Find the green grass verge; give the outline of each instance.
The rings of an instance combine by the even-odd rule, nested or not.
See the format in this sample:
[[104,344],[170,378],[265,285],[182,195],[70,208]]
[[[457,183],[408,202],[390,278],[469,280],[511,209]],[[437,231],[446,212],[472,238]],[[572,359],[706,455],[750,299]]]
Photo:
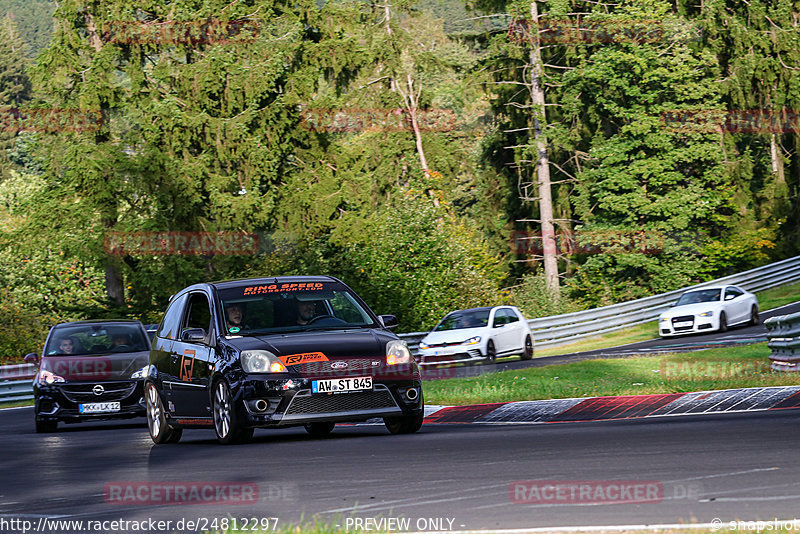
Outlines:
[[0,402],[0,409],[5,408],[21,407],[28,406],[34,406],[34,400],[32,399],[30,400],[22,401],[4,402],[6,403]]
[[794,284],[772,288],[757,293],[758,301],[760,310],[764,311],[776,308],[795,302],[800,301],[800,282]]
[[595,396],[671,393],[749,387],[800,385],[800,375],[793,373],[780,373],[769,370],[769,350],[765,343],[713,349],[698,352],[612,359],[589,360],[562,365],[506,371],[467,378],[426,381],[424,385],[425,402],[431,405],[456,405]]

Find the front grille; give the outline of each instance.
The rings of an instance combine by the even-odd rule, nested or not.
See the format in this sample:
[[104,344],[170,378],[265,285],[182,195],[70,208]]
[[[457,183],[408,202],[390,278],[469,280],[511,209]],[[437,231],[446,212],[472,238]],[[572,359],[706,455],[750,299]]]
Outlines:
[[[125,399],[131,395],[136,387],[136,383],[130,382],[106,382],[97,384],[89,383],[85,384],[65,385],[60,387],[62,394],[70,401],[79,403],[86,402],[96,402],[119,401]],[[100,395],[96,395],[92,389],[97,385],[101,385],[105,391]]]
[[[694,323],[694,316],[690,315],[691,316],[685,316],[675,317],[671,320],[674,330],[678,331],[685,330],[692,330]],[[676,327],[674,323],[679,323],[682,322],[687,322],[691,323],[687,326]]]
[[284,415],[287,416],[338,413],[389,408],[397,408],[398,406],[388,389],[381,385],[376,385],[376,389],[372,391],[349,393],[311,395],[310,390],[303,390],[297,393],[293,398]]
[[424,356],[422,360],[426,363],[449,362],[455,362],[461,360],[468,360],[475,357],[481,357],[479,350],[475,350],[474,353],[459,353],[446,355]]
[[[381,361],[377,359],[342,359],[329,361],[313,362],[292,366],[292,368],[296,370],[303,376],[338,375],[345,373],[370,373],[374,370],[380,369],[381,365]],[[337,362],[347,362],[347,367],[343,369],[335,369],[331,368],[331,364]],[[378,365],[372,363],[377,361]]]

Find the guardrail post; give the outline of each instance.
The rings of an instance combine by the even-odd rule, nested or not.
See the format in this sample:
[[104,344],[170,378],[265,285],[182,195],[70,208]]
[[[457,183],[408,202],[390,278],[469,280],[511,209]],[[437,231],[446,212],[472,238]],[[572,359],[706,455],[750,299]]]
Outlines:
[[768,346],[772,351],[769,357],[771,361],[771,369],[778,371],[800,371],[800,313],[774,317],[763,322],[767,329]]

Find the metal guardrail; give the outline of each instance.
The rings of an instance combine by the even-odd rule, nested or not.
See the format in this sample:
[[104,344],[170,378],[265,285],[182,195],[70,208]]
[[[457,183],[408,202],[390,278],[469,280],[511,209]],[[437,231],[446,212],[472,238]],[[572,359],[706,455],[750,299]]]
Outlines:
[[767,329],[768,346],[772,351],[770,355],[771,369],[778,371],[800,371],[800,313],[773,317],[764,322]]
[[[737,274],[653,296],[618,304],[572,313],[533,319],[528,322],[534,337],[536,347],[553,347],[652,321],[683,293],[687,290],[723,284],[733,284],[752,292],[759,291],[800,280],[800,256],[798,256]],[[0,366],[0,402],[33,399],[31,380],[36,372],[36,366],[29,364]],[[794,351],[788,355],[797,358],[796,365],[800,365],[800,314],[769,319],[764,324],[780,332],[793,332],[792,336],[777,335],[769,344],[775,354],[785,355],[787,351]],[[419,342],[428,332],[417,332],[398,335],[407,342],[413,354],[417,354]],[[794,330],[787,326],[788,318],[793,318]]]
[[13,365],[0,366],[0,402],[11,402],[29,400],[33,399],[32,380],[38,370],[36,365],[26,363]]
[[[733,284],[751,292],[755,292],[800,280],[800,256],[791,258],[733,275],[653,296],[604,307],[554,316],[533,319],[528,322],[534,337],[535,347],[553,347],[653,321],[686,291],[699,288],[727,284]],[[416,354],[419,342],[427,333],[423,332],[400,334],[408,343],[412,353]]]

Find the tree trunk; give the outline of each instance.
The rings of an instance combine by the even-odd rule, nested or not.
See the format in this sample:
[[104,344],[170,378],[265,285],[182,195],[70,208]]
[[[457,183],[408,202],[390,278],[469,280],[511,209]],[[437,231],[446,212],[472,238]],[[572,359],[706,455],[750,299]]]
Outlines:
[[538,31],[539,25],[538,7],[536,1],[531,1],[531,20],[532,30],[531,49],[529,57],[531,76],[531,96],[533,108],[533,121],[534,143],[536,151],[536,170],[538,181],[541,230],[545,277],[547,290],[557,299],[560,293],[557,253],[553,215],[553,205],[549,164],[547,148],[547,139],[543,129],[546,125],[545,96],[542,78],[544,72],[544,68],[541,56],[541,45]]

